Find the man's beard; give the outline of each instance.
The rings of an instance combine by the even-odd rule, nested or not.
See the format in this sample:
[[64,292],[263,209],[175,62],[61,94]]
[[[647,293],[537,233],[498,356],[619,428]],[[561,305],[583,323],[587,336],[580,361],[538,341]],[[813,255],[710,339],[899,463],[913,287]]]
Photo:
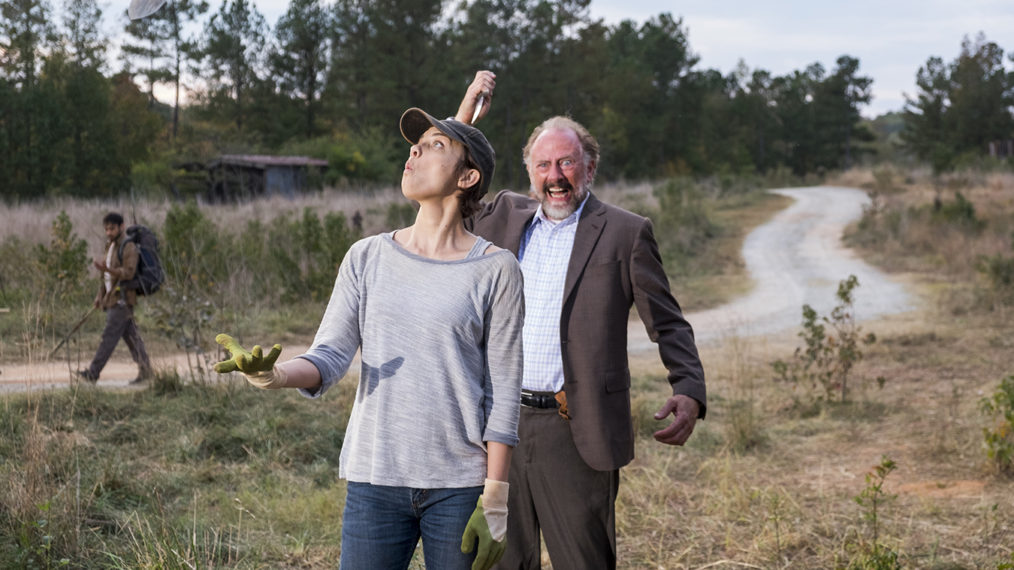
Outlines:
[[[575,189],[568,180],[563,179],[555,181],[544,183],[541,192],[537,192],[533,187],[530,192],[531,197],[540,202],[544,214],[550,219],[559,221],[565,219],[575,212],[588,194],[588,189],[587,185],[580,185]],[[566,204],[562,205],[554,205],[550,203],[549,196],[549,188],[558,188],[562,190],[570,190],[570,195]]]

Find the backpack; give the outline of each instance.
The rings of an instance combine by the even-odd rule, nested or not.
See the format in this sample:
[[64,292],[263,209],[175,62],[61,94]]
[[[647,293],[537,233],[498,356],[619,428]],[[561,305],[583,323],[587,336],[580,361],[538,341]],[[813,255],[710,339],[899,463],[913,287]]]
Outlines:
[[139,252],[138,263],[134,277],[129,280],[120,282],[120,286],[125,289],[134,289],[137,295],[149,295],[158,291],[165,279],[165,272],[161,262],[158,249],[159,243],[153,231],[144,225],[131,225],[125,231],[125,236],[118,253],[120,262],[122,263],[123,249],[128,242],[134,242]]

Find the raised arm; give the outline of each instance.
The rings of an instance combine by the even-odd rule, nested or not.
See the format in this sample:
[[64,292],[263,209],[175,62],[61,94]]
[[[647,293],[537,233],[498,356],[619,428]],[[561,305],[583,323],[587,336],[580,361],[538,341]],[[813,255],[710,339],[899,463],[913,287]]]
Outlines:
[[[467,89],[463,99],[459,106],[455,119],[462,123],[471,124],[476,123],[488,114],[492,98],[492,94],[495,87],[495,74],[487,70],[481,70],[476,73],[474,80]],[[476,110],[482,97],[482,103],[476,115]]]

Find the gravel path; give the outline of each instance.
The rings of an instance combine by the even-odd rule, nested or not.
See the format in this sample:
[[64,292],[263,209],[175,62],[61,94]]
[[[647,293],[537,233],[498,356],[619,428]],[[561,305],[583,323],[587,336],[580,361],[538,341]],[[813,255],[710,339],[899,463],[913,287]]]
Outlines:
[[[694,328],[698,344],[714,344],[731,337],[748,337],[780,333],[800,327],[802,304],[810,304],[820,315],[827,315],[836,303],[836,293],[839,282],[854,274],[860,284],[854,291],[856,320],[862,321],[911,310],[915,307],[914,298],[899,284],[882,272],[861,260],[840,241],[846,225],[860,218],[863,206],[870,201],[866,193],[858,189],[823,186],[770,191],[795,199],[793,204],[750,233],[744,242],[743,259],[755,286],[750,293],[725,305],[699,312],[688,312],[686,316]],[[632,352],[655,349],[647,338],[642,324],[636,319],[631,322],[628,345]]]

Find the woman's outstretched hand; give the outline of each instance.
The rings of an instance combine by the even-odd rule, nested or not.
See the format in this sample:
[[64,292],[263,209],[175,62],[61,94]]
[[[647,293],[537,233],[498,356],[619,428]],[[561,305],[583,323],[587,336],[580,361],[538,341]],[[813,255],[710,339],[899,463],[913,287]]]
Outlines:
[[259,344],[250,351],[246,351],[232,336],[223,333],[216,336],[216,342],[228,351],[231,358],[217,363],[212,367],[219,374],[237,371],[243,373],[251,384],[259,388],[268,389],[284,388],[286,375],[274,365],[281,352],[282,346],[276,343],[265,357]]

